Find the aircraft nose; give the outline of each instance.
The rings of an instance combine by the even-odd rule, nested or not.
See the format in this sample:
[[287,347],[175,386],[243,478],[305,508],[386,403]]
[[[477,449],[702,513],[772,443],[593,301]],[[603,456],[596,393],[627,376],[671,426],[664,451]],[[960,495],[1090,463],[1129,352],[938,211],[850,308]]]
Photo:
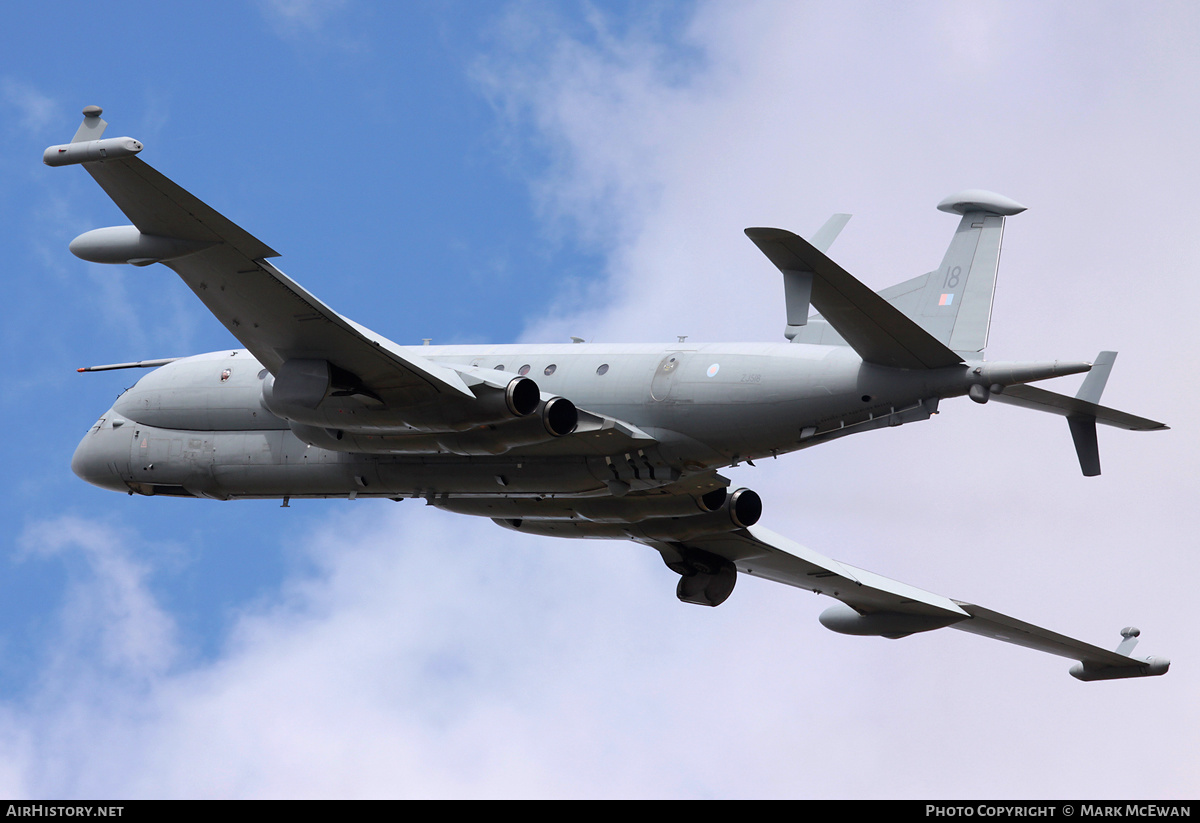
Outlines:
[[131,434],[127,431],[125,421],[113,428],[111,419],[106,426],[103,420],[82,439],[74,453],[71,464],[72,470],[77,476],[89,483],[104,489],[126,492],[130,489],[120,475],[119,468],[122,464],[128,465]]

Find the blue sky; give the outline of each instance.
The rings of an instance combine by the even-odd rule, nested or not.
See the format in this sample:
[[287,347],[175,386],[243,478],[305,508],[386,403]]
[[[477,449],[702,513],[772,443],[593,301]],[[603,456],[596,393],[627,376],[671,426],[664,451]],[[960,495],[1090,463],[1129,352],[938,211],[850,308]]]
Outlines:
[[[1194,618],[1197,436],[1187,422],[1196,397],[1187,365],[1200,250],[1195,239],[1197,14],[1190,6],[732,3],[660,4],[279,2],[155,8],[104,18],[83,3],[11,13],[0,36],[0,217],[7,228],[4,413],[20,427],[6,438],[0,640],[0,793],[9,796],[942,796],[1194,797],[1200,765]],[[1009,222],[988,356],[994,359],[1087,359],[1105,347],[1121,351],[1105,400],[1173,425],[1169,435],[1101,431],[1103,478],[1080,478],[1062,421],[1012,409],[949,402],[932,422],[850,439],[734,475],[764,495],[766,525],[839,559],[1108,646],[1129,622],[1144,629],[1142,649],[1177,661],[1165,679],[1083,685],[1066,676],[1066,662],[949,631],[892,642],[834,636],[816,622],[823,604],[788,588],[746,580],[720,610],[688,608],[675,601],[673,576],[653,553],[632,544],[538,540],[405,502],[303,501],[292,505],[130,498],[88,487],[68,470],[75,443],[133,376],[74,373],[82,365],[219,350],[236,344],[168,270],[85,265],[65,249],[77,233],[125,221],[85,173],[40,165],[43,147],[70,139],[87,104],[103,105],[110,132],[144,141],[144,159],[281,252],[280,267],[341,312],[401,342],[638,341],[779,339],[783,320],[777,276],[740,232],[748,224],[812,231],[834,210],[856,213],[832,256],[877,289],[935,267],[955,225],[932,206],[961,187],[993,188],[1031,207]]]

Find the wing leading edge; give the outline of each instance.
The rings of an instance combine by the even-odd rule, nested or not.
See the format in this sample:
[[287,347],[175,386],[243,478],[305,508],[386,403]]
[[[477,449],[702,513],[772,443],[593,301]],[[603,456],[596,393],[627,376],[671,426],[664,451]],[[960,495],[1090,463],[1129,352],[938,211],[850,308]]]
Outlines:
[[159,261],[175,271],[228,330],[274,375],[287,360],[323,359],[353,376],[372,394],[397,405],[430,402],[447,398],[476,399],[458,372],[434,364],[337,313],[266,261],[280,254],[135,156],[143,146],[131,138],[100,139],[106,125],[98,107],[87,107],[84,121],[72,143],[48,148],[43,157],[48,166],[82,165],[134,225],[91,230],[71,242],[71,251],[89,262],[128,263],[142,267]]
[[[277,403],[270,409],[317,435],[332,426],[343,446],[342,427],[361,433],[409,435],[412,431],[452,432],[468,451],[494,453],[495,443],[474,443],[469,436],[456,434],[483,424],[507,425],[501,438],[508,446],[570,436],[571,445],[604,455],[647,445],[654,439],[628,423],[575,408],[571,402],[538,391],[533,381],[518,375],[435,363],[419,355],[420,347],[404,347],[341,315],[267,261],[278,253],[137,157],[143,144],[128,137],[100,139],[106,126],[99,108],[90,106],[72,143],[48,148],[42,157],[48,166],[82,165],[133,224],[99,229],[82,234],[69,245],[73,253],[89,262],[147,265],[159,262],[174,270],[220,322],[273,374],[274,382],[263,398]],[[528,422],[540,416],[546,431]],[[541,446],[553,452],[555,444],[548,440]]]
[[[175,271],[226,328],[261,362],[275,374],[287,360],[322,358],[349,372],[379,396],[397,403],[417,402],[448,392],[474,397],[458,374],[405,351],[388,339],[343,317],[266,261],[279,254],[136,157],[126,157],[82,164],[134,224],[126,229],[102,229],[84,234],[71,245],[76,255],[99,262],[116,262],[112,253],[131,247],[150,256],[119,262],[163,263]],[[166,249],[161,257],[153,253]]]

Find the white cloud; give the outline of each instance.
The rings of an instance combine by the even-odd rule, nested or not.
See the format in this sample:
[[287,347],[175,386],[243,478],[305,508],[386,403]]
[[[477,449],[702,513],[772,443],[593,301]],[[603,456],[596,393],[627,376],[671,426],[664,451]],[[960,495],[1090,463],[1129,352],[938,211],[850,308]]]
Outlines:
[[132,557],[122,536],[108,528],[76,518],[64,517],[57,520],[35,524],[23,533],[20,543],[26,553],[43,557],[79,552],[85,562],[85,572],[78,572],[69,580],[65,593],[61,633],[52,653],[53,667],[75,666],[82,655],[104,670],[118,672],[124,677],[145,678],[159,673],[170,664],[175,646],[173,619],[158,606],[146,585],[147,569]]
[[45,131],[60,112],[60,107],[57,102],[34,87],[12,77],[0,78],[0,94],[8,106],[16,110],[17,117],[9,121],[11,125],[15,125],[23,131],[35,133]]
[[[339,516],[307,546],[320,571],[293,579],[280,598],[240,617],[218,659],[193,667],[169,666],[177,656],[141,571],[118,545],[137,539],[73,521],[36,526],[27,539],[56,551],[82,549],[94,576],[72,585],[62,634],[74,669],[51,665],[42,692],[27,704],[4,704],[0,720],[25,745],[8,750],[0,765],[8,796],[677,796],[785,792],[784,776],[763,761],[759,737],[771,723],[739,709],[741,692],[751,680],[778,689],[779,672],[765,651],[777,638],[738,637],[737,609],[725,613],[684,607],[671,599],[672,576],[649,551],[633,546],[532,539],[433,511],[396,509],[384,515]],[[777,623],[780,600],[765,609],[751,597],[743,605]],[[86,625],[105,638],[92,652],[77,637]],[[679,774],[668,778],[660,769],[663,756],[678,764]],[[124,657],[109,652],[113,636]]]
[[[366,49],[363,32],[380,23],[370,18],[374,10],[371,5],[353,4],[343,0],[259,0],[258,5],[266,22],[278,37],[302,48],[306,60],[312,60],[310,50],[330,48],[342,53],[358,53]],[[364,12],[369,19],[365,22],[360,19]]]
[[265,16],[284,34],[294,34],[299,33],[320,34],[331,18],[347,6],[345,0],[260,0],[260,5]]

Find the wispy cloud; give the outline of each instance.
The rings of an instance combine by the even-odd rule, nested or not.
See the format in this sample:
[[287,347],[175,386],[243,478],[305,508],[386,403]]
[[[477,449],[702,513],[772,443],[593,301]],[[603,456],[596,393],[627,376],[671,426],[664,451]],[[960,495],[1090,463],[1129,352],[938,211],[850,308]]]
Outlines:
[[[630,735],[680,740],[693,722],[693,707],[662,689],[697,641],[673,639],[693,615],[679,604],[651,596],[671,575],[647,550],[630,545],[570,547],[504,532],[489,524],[425,510],[396,510],[383,517],[339,517],[305,546],[318,571],[292,577],[280,594],[238,616],[217,659],[191,667],[178,667],[172,625],[155,599],[147,570],[129,556],[138,536],[67,518],[29,528],[23,542],[37,560],[80,554],[88,571],[71,582],[51,644],[65,651],[51,655],[34,696],[21,703],[0,703],[0,725],[23,744],[0,755],[0,779],[8,796],[482,796],[675,795],[687,792],[705,757],[703,746],[685,760],[687,778],[665,784],[647,770],[659,755],[653,747],[631,747]],[[609,667],[638,674],[621,685],[606,681]],[[654,616],[621,605],[628,597],[654,604]],[[613,749],[632,752],[618,765],[608,758]],[[707,629],[713,641],[729,630],[720,624]],[[597,769],[605,770],[607,787],[592,782]],[[722,689],[715,671],[711,688]]]
[[259,0],[258,4],[267,23],[277,36],[292,43],[310,49],[315,46],[330,47],[344,53],[355,53],[365,49],[369,38],[365,37],[350,13],[359,10],[348,0]]
[[320,32],[328,23],[331,18],[347,6],[347,0],[259,0],[259,4],[268,19],[286,33],[304,32],[312,34]]
[[[61,614],[62,626],[51,657],[56,668],[69,659],[73,667],[83,659],[106,671],[120,672],[123,677],[148,678],[161,674],[175,657],[175,627],[172,619],[158,604],[148,588],[148,568],[132,555],[129,536],[104,525],[69,516],[55,520],[37,523],[26,529],[18,543],[28,557],[63,559],[70,571]],[[82,564],[73,562],[75,556],[83,560]]]
[[61,106],[52,98],[31,85],[11,77],[2,77],[0,81],[0,93],[7,107],[15,112],[16,117],[8,120],[11,128],[36,133],[45,132],[61,113]]

